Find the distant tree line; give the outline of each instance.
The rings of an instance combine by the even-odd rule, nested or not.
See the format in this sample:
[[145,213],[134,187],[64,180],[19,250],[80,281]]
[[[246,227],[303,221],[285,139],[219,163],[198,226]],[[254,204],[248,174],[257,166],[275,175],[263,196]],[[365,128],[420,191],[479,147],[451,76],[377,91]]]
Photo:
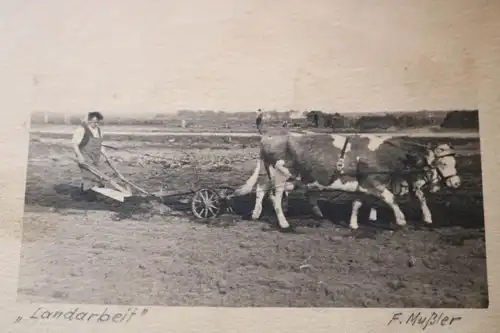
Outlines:
[[447,114],[441,125],[442,128],[457,128],[455,129],[463,128],[465,129],[470,128],[479,130],[479,122],[478,111],[452,111]]
[[389,113],[351,116],[337,113],[332,114],[319,111],[312,111],[307,114],[307,125],[311,127],[322,128],[342,129],[361,130],[361,131],[372,130],[404,129],[430,127],[459,128],[478,129],[478,110],[456,110],[447,112],[437,111],[429,111]]
[[[285,120],[289,126],[341,129],[361,130],[399,129],[418,128],[433,126],[440,126],[446,128],[470,128],[477,129],[479,126],[477,110],[454,110],[449,112],[435,111],[428,111],[385,113],[375,113],[363,115],[342,114],[338,113],[327,113],[320,111],[313,111],[305,112],[299,117],[291,117],[292,112],[265,111],[265,121],[266,126],[280,126]],[[255,119],[255,112],[238,112],[230,113],[222,111],[202,110],[204,111],[181,110],[174,114],[158,114],[148,117],[138,118],[111,116],[104,115],[106,124],[113,125],[150,126],[180,127],[182,119],[197,127],[209,126],[214,127],[244,127],[253,126]],[[77,125],[81,123],[82,117],[48,112],[33,112],[31,118],[31,124],[57,124]]]

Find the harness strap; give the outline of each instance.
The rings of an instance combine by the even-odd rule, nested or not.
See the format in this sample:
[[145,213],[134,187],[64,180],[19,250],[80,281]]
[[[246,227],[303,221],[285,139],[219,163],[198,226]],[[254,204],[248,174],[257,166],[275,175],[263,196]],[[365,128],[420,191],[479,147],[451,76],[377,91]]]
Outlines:
[[349,142],[349,137],[346,137],[346,139],[344,143],[343,148],[342,147],[340,158],[342,158],[343,159],[345,155],[346,150]]
[[344,175],[344,165],[345,155],[349,142],[349,137],[346,137],[346,141],[345,139],[339,158],[339,159],[336,164],[336,169],[333,173],[329,181],[331,184],[337,177],[338,179],[339,175]]
[[343,147],[340,154],[339,159],[336,166],[339,173],[343,173],[344,171],[344,167],[345,155],[348,145],[349,141],[349,137],[346,137]]

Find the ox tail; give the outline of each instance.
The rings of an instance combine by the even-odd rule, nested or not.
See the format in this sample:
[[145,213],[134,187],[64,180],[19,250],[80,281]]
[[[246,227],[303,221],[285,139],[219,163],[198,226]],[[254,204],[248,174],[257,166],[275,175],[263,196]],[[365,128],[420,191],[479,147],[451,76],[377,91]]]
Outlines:
[[256,167],[253,173],[250,178],[246,181],[246,183],[234,191],[233,196],[242,196],[247,194],[251,192],[257,182],[259,176],[261,164],[261,160],[259,159],[258,158]]

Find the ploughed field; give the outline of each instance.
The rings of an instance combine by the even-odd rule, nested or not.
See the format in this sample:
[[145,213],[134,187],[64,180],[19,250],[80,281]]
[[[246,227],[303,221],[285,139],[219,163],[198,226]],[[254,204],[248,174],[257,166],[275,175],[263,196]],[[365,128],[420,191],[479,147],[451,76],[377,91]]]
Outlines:
[[[445,139],[457,147],[459,169],[464,184],[461,189],[428,196],[434,219],[433,227],[423,226],[416,203],[403,199],[402,207],[409,219],[409,225],[403,228],[396,227],[390,210],[373,199],[368,202],[379,207],[378,223],[368,222],[369,203],[364,205],[361,212],[360,229],[354,232],[347,228],[352,195],[327,193],[321,207],[329,220],[316,228],[301,194],[296,192],[290,199],[287,217],[298,228],[296,235],[270,231],[268,225],[276,222],[268,202],[260,222],[246,219],[253,206],[253,195],[235,201],[235,212],[210,221],[199,220],[189,215],[189,194],[170,198],[167,206],[135,199],[120,204],[105,198],[94,203],[84,202],[75,192],[79,183],[78,167],[67,156],[72,156],[68,138],[45,134],[30,140],[19,286],[19,299],[23,301],[180,306],[409,307],[486,307],[488,303],[479,143],[477,139]],[[120,149],[109,150],[117,167],[128,178],[150,191],[163,190],[167,193],[179,193],[206,187],[238,187],[251,175],[258,153],[257,138],[195,136],[185,137],[164,135],[156,137],[109,136],[106,143]],[[439,139],[411,138],[421,143]]]

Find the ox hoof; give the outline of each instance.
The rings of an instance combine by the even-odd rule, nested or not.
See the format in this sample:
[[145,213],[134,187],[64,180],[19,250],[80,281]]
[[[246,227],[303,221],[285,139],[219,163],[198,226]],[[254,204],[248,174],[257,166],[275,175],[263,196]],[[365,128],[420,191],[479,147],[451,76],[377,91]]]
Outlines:
[[321,211],[319,207],[315,206],[313,206],[311,210],[313,216],[317,218],[322,219],[324,218],[324,216]]
[[349,228],[353,230],[357,230],[359,227],[359,225],[349,225]]
[[427,224],[432,224],[433,222],[431,217],[424,217],[423,221]]
[[315,224],[321,224],[324,220],[325,222],[325,218],[323,217],[318,216],[314,215],[312,215],[311,218],[312,222],[313,220]]
[[251,218],[253,220],[258,220],[260,218],[261,214],[261,212],[257,211],[252,211]]
[[313,213],[312,216],[313,219],[318,220],[324,220],[325,218],[323,214],[319,214]]
[[407,224],[406,221],[407,220],[401,219],[400,220],[396,220],[396,224],[399,226],[405,226]]
[[251,217],[251,219],[255,221],[259,219],[260,217],[260,215],[256,215],[252,214]]
[[286,228],[279,228],[279,231],[283,233],[295,233],[296,231],[294,227],[290,226]]

